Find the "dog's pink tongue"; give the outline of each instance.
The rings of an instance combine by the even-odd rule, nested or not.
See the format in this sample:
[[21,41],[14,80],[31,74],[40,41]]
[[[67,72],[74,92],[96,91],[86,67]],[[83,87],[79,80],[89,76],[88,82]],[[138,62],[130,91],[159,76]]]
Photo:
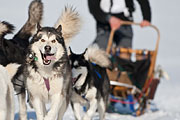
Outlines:
[[49,60],[55,60],[56,59],[55,56],[46,56],[46,59]]

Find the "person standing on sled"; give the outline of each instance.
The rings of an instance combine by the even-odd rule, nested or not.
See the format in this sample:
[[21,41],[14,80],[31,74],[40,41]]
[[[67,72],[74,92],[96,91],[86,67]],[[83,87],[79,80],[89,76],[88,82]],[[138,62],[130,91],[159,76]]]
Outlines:
[[[122,21],[133,21],[133,17],[132,14],[135,10],[133,0],[88,0],[88,5],[90,13],[91,13],[96,21],[96,25],[97,33],[96,39],[94,40],[93,44],[97,43],[99,47],[105,50],[107,46],[110,33],[111,30],[114,30],[115,32],[113,40],[116,45],[116,46],[121,47],[131,48],[132,46],[132,40],[133,34],[132,27],[129,25],[122,25],[121,27]],[[151,12],[150,5],[148,0],[137,0],[140,5],[142,13],[143,19],[141,23],[141,25],[142,27],[147,26],[149,26],[151,21]]]

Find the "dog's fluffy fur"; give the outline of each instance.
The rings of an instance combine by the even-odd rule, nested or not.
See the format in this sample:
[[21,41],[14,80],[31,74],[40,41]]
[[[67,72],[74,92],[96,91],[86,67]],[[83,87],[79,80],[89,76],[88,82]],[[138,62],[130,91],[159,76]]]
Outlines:
[[[37,26],[38,30],[37,32],[33,37],[28,49],[26,57],[26,62],[22,65],[14,78],[14,81],[23,81],[23,79],[26,79],[25,83],[27,90],[29,94],[29,99],[30,103],[35,110],[36,114],[38,120],[55,120],[57,116],[59,120],[61,120],[65,111],[67,107],[71,96],[78,96],[76,95],[72,95],[71,90],[72,90],[71,77],[71,71],[68,57],[66,48],[67,40],[68,40],[75,35],[75,31],[79,31],[79,26],[76,25],[80,22],[79,16],[77,12],[71,8],[65,8],[62,17],[63,22],[59,22],[65,26],[60,25],[56,28],[50,27],[42,27],[39,25]],[[46,102],[51,102],[51,106],[49,111],[47,113],[45,106]],[[24,96],[22,93],[21,96],[20,101],[24,101]],[[20,114],[26,114],[25,111],[25,106],[24,108]],[[73,99],[73,101],[77,101],[77,99]],[[24,115],[23,120],[26,119]],[[64,37],[62,37],[65,36],[65,40]],[[24,106],[26,105],[21,105]]]
[[62,30],[63,35],[62,33],[63,38],[67,41],[65,41],[67,46],[68,46],[69,43],[71,38],[77,34],[77,32],[78,34],[81,28],[81,19],[78,13],[79,12],[74,11],[76,10],[72,8],[74,7],[66,6],[64,10],[56,23],[54,27],[56,28],[60,25],[61,25],[63,29]]
[[10,61],[9,59],[8,61],[8,57],[9,55],[6,56],[6,48],[5,50],[6,46],[5,45],[9,43],[10,44],[12,42],[7,41],[8,43],[5,42],[6,40],[4,38],[5,35],[9,33],[12,33],[14,29],[14,26],[11,24],[7,22],[3,21],[4,22],[0,22],[0,64],[5,66],[6,65],[11,62]]
[[29,38],[32,37],[32,36],[36,30],[36,24],[41,22],[42,16],[42,4],[40,0],[35,0],[30,4],[29,9],[29,17],[27,21],[17,34],[11,39],[9,40],[5,39],[4,36],[9,33],[12,33],[14,29],[14,27],[13,25],[8,23],[9,22],[2,21],[4,22],[0,22],[0,64],[4,65],[5,66],[10,63],[17,63],[22,64],[24,59],[25,54],[24,50],[26,49],[29,44]]
[[13,86],[11,82],[11,79],[15,74],[17,70],[20,65],[16,64],[9,64],[5,67],[1,65],[0,66],[0,95],[0,119],[3,120],[14,120],[14,93]]
[[72,72],[74,91],[83,97],[88,101],[90,105],[84,116],[81,119],[80,109],[79,111],[80,105],[81,104],[72,102],[72,105],[75,117],[78,120],[82,120],[80,119],[87,120],[91,120],[97,108],[100,115],[100,120],[104,120],[105,116],[105,113],[108,102],[109,99],[108,99],[110,91],[110,83],[106,72],[106,68],[108,68],[111,66],[111,62],[110,62],[107,54],[96,46],[90,46],[84,53],[80,54],[75,54],[70,50],[71,52],[70,57]]

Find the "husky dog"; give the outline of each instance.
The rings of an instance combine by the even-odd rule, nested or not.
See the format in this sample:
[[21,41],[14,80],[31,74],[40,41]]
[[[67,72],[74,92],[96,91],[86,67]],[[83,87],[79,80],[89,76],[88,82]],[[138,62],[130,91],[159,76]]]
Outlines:
[[13,86],[11,82],[12,75],[13,77],[17,70],[17,68],[20,66],[17,64],[9,64],[5,67],[1,65],[0,66],[0,95],[0,119],[3,120],[14,120],[14,93]]
[[[66,47],[67,41],[76,34],[80,30],[79,27],[80,18],[77,12],[71,8],[66,8],[62,15],[57,24],[59,24],[56,28],[52,27],[42,27],[38,23],[37,28],[37,33],[33,37],[28,48],[26,57],[26,61],[19,69],[15,77],[15,81],[26,79],[25,83],[29,96],[30,105],[34,108],[36,112],[37,120],[55,120],[58,116],[58,120],[62,119],[63,115],[67,108],[71,94],[72,86],[72,81],[71,70],[70,66]],[[46,111],[46,103],[50,101],[51,105],[49,111]],[[23,120],[28,118],[23,117]],[[27,114],[25,112],[20,114]]]
[[40,22],[41,22],[42,16],[42,4],[40,0],[35,0],[30,4],[29,9],[29,17],[27,21],[17,34],[11,39],[9,40],[5,39],[4,36],[9,33],[12,33],[14,29],[14,26],[4,21],[2,22],[0,22],[0,64],[4,65],[5,66],[10,63],[17,63],[22,64],[24,59],[25,54],[24,49],[26,49],[29,44],[29,38],[35,33],[36,29],[36,24]]
[[[65,112],[66,109],[68,104],[70,92],[71,78],[71,71],[67,54],[67,52],[64,41],[61,31],[61,24],[57,29],[50,27],[42,27],[38,25],[38,32],[33,38],[29,48],[30,58],[34,59],[28,63],[31,63],[26,65],[26,73],[28,73],[26,81],[26,84],[29,95],[30,102],[35,110],[36,112],[37,120],[55,120],[59,112]],[[46,103],[50,101],[51,103],[51,107],[48,113],[46,114],[45,102]],[[59,119],[63,116],[61,115],[60,115],[58,119]],[[30,57],[33,56],[35,57]]]
[[[24,63],[25,57],[25,49],[28,47],[30,38],[35,34],[36,30],[37,26],[36,28],[37,23],[41,23],[43,11],[43,5],[41,1],[39,0],[34,0],[30,3],[29,8],[29,13],[28,11],[29,16],[27,21],[19,31],[17,34],[15,34],[13,38],[8,40],[9,39],[4,38],[6,34],[11,33],[13,32],[14,28],[14,26],[13,25],[9,23],[4,21],[2,22],[0,22],[0,64],[4,66],[5,66],[10,63],[16,63],[20,64]],[[26,112],[25,95],[25,90],[23,86],[24,86],[24,82],[22,81],[13,81],[14,85],[14,88],[18,94],[20,90],[21,93],[23,93],[18,96],[19,100],[20,109],[20,119],[23,120],[27,119],[26,116]]]
[[[73,80],[72,78],[74,91],[83,97],[88,101],[90,105],[88,109],[83,117],[83,120],[91,120],[97,108],[100,115],[100,120],[104,120],[105,118],[105,113],[109,98],[110,88],[110,83],[106,72],[106,68],[110,68],[111,64],[106,53],[102,50],[98,48],[95,46],[90,46],[84,53],[80,54],[74,54],[70,48],[70,53],[71,53],[69,57],[71,62],[72,74]],[[79,109],[80,105],[79,103],[73,103],[72,101],[72,105],[75,117],[77,120],[81,120],[81,116],[80,111]]]

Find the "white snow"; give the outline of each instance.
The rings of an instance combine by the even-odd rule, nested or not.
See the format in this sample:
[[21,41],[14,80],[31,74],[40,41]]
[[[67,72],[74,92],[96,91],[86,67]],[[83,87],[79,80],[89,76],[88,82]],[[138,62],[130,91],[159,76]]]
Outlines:
[[[149,0],[151,5],[152,11],[152,24],[156,25],[160,29],[161,33],[161,38],[157,60],[157,64],[159,64],[169,73],[170,77],[170,81],[162,80],[158,87],[154,102],[160,110],[156,112],[148,112],[140,117],[136,117],[128,115],[110,114],[106,113],[106,119],[109,120],[171,120],[180,120],[180,76],[179,78],[180,72],[179,73],[180,65],[180,35],[178,35],[180,30],[180,17],[179,13],[180,9],[180,0]],[[87,4],[87,0],[43,0],[45,9],[44,12],[44,22],[43,22],[45,26],[53,26],[60,14],[65,5],[69,4],[75,6],[78,11],[79,11],[83,21],[83,27],[80,34],[74,38],[71,44],[73,51],[78,52],[82,52],[94,39],[96,34],[95,29],[95,22],[93,18],[88,11]],[[14,24],[18,31],[25,22],[27,18],[27,12],[30,1],[0,0],[0,19],[1,21],[5,20],[9,22]],[[156,33],[151,29],[141,29],[137,27],[134,27],[134,48],[142,48],[154,49],[156,37]],[[70,106],[65,114],[64,120],[74,120],[73,114]],[[135,21],[140,22],[141,20],[141,13],[138,5],[136,1],[137,12],[133,15],[135,15]],[[99,118],[96,114],[93,119],[96,120]],[[29,113],[34,110],[28,108]],[[34,118],[34,114],[31,113],[30,116]],[[16,113],[18,110],[17,103],[16,105]]]

